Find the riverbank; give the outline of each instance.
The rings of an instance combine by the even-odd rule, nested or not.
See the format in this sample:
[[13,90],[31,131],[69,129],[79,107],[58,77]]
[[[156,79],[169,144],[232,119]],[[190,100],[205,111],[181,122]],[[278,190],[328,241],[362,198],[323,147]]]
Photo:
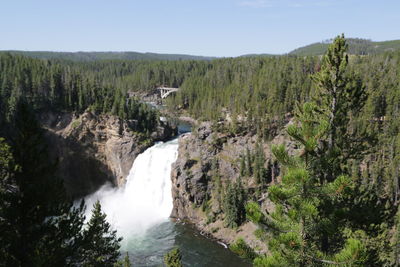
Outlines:
[[[206,236],[229,245],[241,238],[258,253],[263,254],[268,252],[266,243],[259,239],[260,235],[256,234],[259,226],[245,220],[236,227],[228,227],[226,217],[227,204],[225,200],[229,187],[240,181],[246,197],[246,201],[257,201],[265,210],[272,212],[274,208],[267,194],[267,186],[279,182],[280,169],[271,152],[271,147],[276,144],[286,143],[287,148],[294,152],[293,142],[287,137],[285,129],[280,129],[274,136],[272,140],[264,142],[257,134],[250,132],[242,132],[238,134],[233,134],[228,131],[217,131],[210,122],[204,122],[194,126],[192,133],[185,134],[180,137],[178,158],[172,169],[172,191],[174,203],[174,207],[171,217],[181,221],[190,223]],[[262,169],[263,176],[257,180],[256,176],[249,173],[249,165],[252,173],[257,168]],[[261,163],[260,167],[254,164],[256,156]]]

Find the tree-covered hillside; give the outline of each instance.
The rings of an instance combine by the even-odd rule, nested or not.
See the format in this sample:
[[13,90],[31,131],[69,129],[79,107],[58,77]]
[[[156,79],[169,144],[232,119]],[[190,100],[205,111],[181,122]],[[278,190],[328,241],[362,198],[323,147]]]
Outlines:
[[157,112],[147,105],[139,102],[137,99],[128,97],[127,91],[119,88],[112,85],[113,76],[108,76],[106,81],[101,80],[96,74],[96,69],[85,70],[83,67],[78,66],[61,64],[45,60],[41,60],[7,54],[0,54],[0,124],[12,121],[14,115],[19,101],[22,100],[28,103],[34,111],[38,112],[55,111],[67,111],[80,113],[89,108],[92,112],[101,113],[106,113],[116,115],[123,119],[138,120],[138,130],[148,133],[152,131],[157,124],[158,119]]
[[[85,52],[81,51],[75,52],[34,51],[8,50],[0,51],[0,53],[9,53],[15,55],[21,55],[33,58],[51,60],[62,60],[78,62],[86,62],[106,60],[120,60],[129,61],[136,60],[159,61],[178,61],[187,60],[210,61],[218,59],[218,57],[190,55],[182,54],[170,54],[152,53],[148,52],[144,53],[129,51],[123,51],[119,52],[113,51]],[[400,49],[400,40],[383,41],[377,42],[360,38],[348,38],[347,40],[349,44],[349,54],[360,55],[368,55],[394,51]],[[310,56],[323,55],[327,50],[328,46],[333,40],[327,40],[327,41],[315,43],[295,49],[287,54],[302,56]],[[269,57],[280,56],[275,54],[262,53],[264,54],[246,54],[238,57]]]
[[[365,56],[347,55],[343,38],[338,38],[338,48],[331,48],[329,56],[321,57],[292,56],[227,59],[213,61],[202,76],[189,77],[184,81],[178,94],[170,99],[170,107],[179,107],[198,119],[214,122],[215,129],[230,136],[243,136],[255,133],[267,142],[277,125],[282,127],[290,118],[294,118],[299,128],[288,127],[288,133],[301,149],[299,156],[293,157],[283,149],[274,151],[275,157],[282,163],[284,171],[281,185],[269,189],[268,196],[278,207],[276,212],[263,215],[251,205],[248,212],[266,233],[260,236],[265,240],[272,240],[268,243],[274,255],[256,261],[256,266],[327,266],[353,261],[352,255],[360,256],[360,261],[343,266],[392,266],[399,256],[397,251],[399,225],[395,215],[399,208],[400,198],[399,155],[400,142],[400,51]],[[244,213],[229,213],[242,209],[244,200],[230,201],[230,197],[241,195],[227,188],[224,196],[230,204],[224,215],[228,222],[243,223]],[[242,165],[260,170],[258,156],[252,161],[240,161],[240,170]],[[248,174],[242,177],[244,184],[252,183],[258,179],[256,170],[249,179]],[[253,200],[257,202],[261,199],[255,196]],[[248,197],[253,197],[249,189]],[[303,107],[305,101],[310,104]],[[268,239],[271,234],[274,238]]]
[[[182,142],[188,156],[181,156],[180,167],[176,169],[179,184],[184,186],[178,190],[183,205],[197,207],[205,212],[204,219],[210,234],[217,232],[216,237],[223,235],[217,228],[223,223],[237,233],[246,229],[248,218],[260,226],[255,235],[267,244],[269,251],[254,261],[255,266],[394,266],[399,260],[399,225],[400,181],[399,173],[400,129],[400,51],[368,56],[348,55],[345,39],[339,36],[324,57],[304,57],[292,56],[228,59],[213,60],[202,76],[191,76],[186,79],[175,97],[170,98],[170,108],[179,108],[200,120],[208,121],[195,128],[191,137]],[[239,239],[232,247],[240,256],[255,257],[250,248]],[[258,252],[260,246],[249,237],[248,241]],[[282,146],[272,148],[273,157],[270,156],[270,147],[277,142]],[[197,177],[207,177],[205,182],[195,182]],[[282,132],[287,132],[288,138],[282,138]],[[205,147],[198,152],[195,147]],[[191,214],[191,210],[180,217]],[[187,167],[196,164],[195,168]]]
[[[310,158],[313,162],[296,162],[290,166],[290,158],[285,157],[284,151],[274,151],[285,166],[314,172],[327,187],[312,181],[314,185],[321,186],[321,190],[341,189],[342,184],[328,184],[344,173],[357,182],[355,198],[331,199],[328,193],[325,200],[309,195],[301,195],[302,199],[311,206],[327,205],[322,209],[329,218],[326,225],[314,224],[315,215],[311,209],[304,219],[310,222],[311,227],[320,227],[321,239],[331,231],[336,232],[335,220],[346,223],[348,229],[363,229],[351,234],[368,243],[372,254],[369,259],[373,263],[390,263],[394,256],[387,251],[385,244],[400,228],[394,216],[400,201],[399,159],[400,151],[400,70],[400,51],[368,52],[371,47],[370,41],[350,40],[349,56],[343,47],[339,49],[341,62],[335,62],[335,55],[330,57],[289,55],[269,57],[245,57],[218,59],[210,61],[180,60],[112,60],[76,61],[56,59],[38,59],[7,53],[0,53],[0,134],[12,138],[19,113],[19,103],[24,102],[32,111],[60,110],[80,113],[87,109],[100,113],[115,114],[123,119],[138,120],[140,131],[149,133],[157,124],[157,113],[137,99],[130,98],[130,92],[153,93],[155,86],[162,85],[180,88],[179,92],[168,97],[166,102],[170,111],[188,115],[198,120],[211,121],[215,130],[231,136],[256,135],[260,141],[267,141],[291,119],[295,116],[309,132],[292,132],[292,136],[299,142],[299,146],[310,145]],[[315,124],[308,125],[310,118],[323,126],[322,120],[329,110],[324,102],[327,88],[331,88],[331,78],[340,75],[340,80],[335,82],[340,89],[340,98],[345,99],[334,112],[342,115],[336,116],[329,123],[338,129],[336,135],[337,145],[324,147],[331,142],[329,138],[321,139]],[[345,247],[344,241],[345,229],[341,229],[340,240],[331,240],[327,244],[340,244],[332,250],[324,245],[320,249],[321,253],[341,256],[339,248]],[[297,212],[303,212],[296,203],[290,201],[291,215],[286,209],[279,215],[288,215],[298,228]],[[238,205],[242,198],[235,198],[242,189],[239,184],[226,192],[226,196],[231,196],[230,206]],[[307,101],[323,107],[308,114],[306,108],[298,109]],[[334,213],[335,205],[340,205],[352,211],[344,210],[352,218],[342,218],[343,214]],[[250,161],[243,165],[262,167],[262,152],[255,163]],[[244,205],[240,202],[240,219],[237,224],[247,219],[243,213]],[[323,169],[315,167],[317,163],[325,164],[328,177],[321,173]],[[292,174],[304,180],[295,186],[302,186],[307,173]],[[280,203],[281,191],[275,191],[275,203]],[[355,140],[346,140],[344,133],[361,138]],[[365,149],[356,157],[352,149]],[[9,164],[10,159],[4,155],[4,164]],[[302,240],[309,240],[304,230]],[[277,234],[277,244],[284,241]],[[319,258],[327,258],[322,255],[312,255]],[[342,159],[352,156],[348,162]],[[294,184],[287,184],[289,190]],[[299,248],[306,249],[303,243]]]
[[22,55],[34,58],[43,59],[54,59],[76,61],[85,61],[108,60],[169,60],[173,61],[178,60],[211,60],[215,57],[195,56],[193,55],[175,54],[143,53],[126,51],[128,52],[63,52],[41,51],[17,51],[11,50],[9,51],[2,51],[17,55]]
[[[254,260],[256,266],[388,266],[398,265],[398,236],[391,231],[398,231],[395,215],[398,210],[398,173],[394,172],[387,175],[378,174],[376,178],[374,173],[364,169],[362,174],[360,161],[365,160],[365,155],[379,155],[380,151],[375,148],[375,135],[382,132],[365,131],[360,127],[366,117],[359,117],[367,100],[367,88],[359,75],[348,69],[349,65],[348,47],[343,36],[338,36],[323,58],[320,70],[311,77],[315,86],[314,97],[305,103],[297,105],[294,115],[294,123],[287,127],[286,131],[299,149],[296,153],[292,153],[282,144],[272,147],[273,155],[282,164],[282,182],[272,185],[268,189],[268,196],[275,205],[273,213],[265,213],[254,201],[247,209],[250,218],[260,226],[267,236],[270,253]],[[393,169],[398,169],[398,163],[392,158]],[[390,190],[392,178],[395,185]],[[398,99],[395,103],[397,109],[399,104]],[[383,182],[387,187],[380,187]]]
[[[375,42],[370,40],[357,38],[349,38],[347,39],[349,46],[349,54],[358,55],[369,55],[399,50],[400,48],[400,40],[384,41],[379,42]],[[312,44],[302,47],[296,49],[290,52],[289,54],[301,56],[308,56],[323,55],[327,51],[329,44],[332,41],[330,40],[326,42],[321,42]]]

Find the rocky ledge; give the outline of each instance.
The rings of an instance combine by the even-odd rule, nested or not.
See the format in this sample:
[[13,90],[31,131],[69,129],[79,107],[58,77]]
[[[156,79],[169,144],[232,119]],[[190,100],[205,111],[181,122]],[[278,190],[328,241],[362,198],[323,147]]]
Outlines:
[[[263,143],[256,135],[251,133],[238,135],[213,131],[210,123],[203,123],[199,126],[194,128],[192,133],[182,135],[179,140],[179,152],[177,161],[173,165],[171,178],[173,186],[172,191],[174,206],[171,217],[191,223],[204,234],[228,244],[230,244],[241,237],[253,248],[259,252],[266,252],[266,244],[255,237],[254,232],[258,227],[251,222],[245,222],[238,227],[233,229],[226,226],[224,211],[224,194],[228,185],[237,181],[240,175],[240,158],[248,151],[253,152],[258,142],[261,146],[265,156],[264,166],[269,169],[268,184],[279,182],[279,170],[277,162],[273,158],[271,152],[271,145],[286,143],[288,147],[293,146],[285,134],[284,130],[280,131],[271,141]],[[258,201],[267,210],[274,209],[268,198],[266,188],[261,189],[252,176],[242,177],[242,184],[250,199]]]
[[40,115],[40,121],[46,130],[46,135],[49,145],[51,158],[57,159],[58,163],[57,173],[59,177],[63,178],[67,192],[74,197],[80,197],[91,193],[107,182],[117,186],[123,184],[137,155],[142,152],[156,141],[170,139],[175,133],[176,130],[161,122],[155,131],[148,137],[135,130],[135,121],[124,121],[115,116],[107,115],[97,115],[87,111],[82,114],[64,113],[55,113],[47,112]]

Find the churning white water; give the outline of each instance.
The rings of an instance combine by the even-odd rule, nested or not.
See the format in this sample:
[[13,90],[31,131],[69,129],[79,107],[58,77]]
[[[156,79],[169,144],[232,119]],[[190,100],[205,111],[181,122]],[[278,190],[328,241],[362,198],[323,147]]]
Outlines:
[[109,185],[104,186],[99,190],[85,199],[87,206],[87,219],[90,218],[93,203],[98,200],[101,202],[103,211],[107,214],[107,219],[117,231],[117,235],[123,237],[121,251],[123,256],[128,252],[133,266],[162,266],[164,255],[174,247],[179,246],[182,252],[185,266],[211,266],[220,267],[224,266],[241,267],[250,265],[237,257],[230,251],[200,235],[189,226],[177,224],[168,220],[172,207],[171,180],[170,176],[172,163],[176,160],[178,152],[178,138],[169,142],[156,144],[137,157],[128,175],[126,185],[121,188],[114,188]]
[[178,152],[178,139],[173,140],[165,143],[160,142],[149,148],[137,157],[129,173],[125,187],[116,189],[109,185],[105,185],[99,190],[85,199],[88,208],[86,217],[90,217],[90,210],[94,202],[98,200],[101,202],[102,208],[107,215],[108,220],[118,232],[118,235],[124,237],[125,240],[138,235],[145,234],[146,230],[155,225],[167,220],[172,210],[171,180],[170,176],[172,163],[176,160]]

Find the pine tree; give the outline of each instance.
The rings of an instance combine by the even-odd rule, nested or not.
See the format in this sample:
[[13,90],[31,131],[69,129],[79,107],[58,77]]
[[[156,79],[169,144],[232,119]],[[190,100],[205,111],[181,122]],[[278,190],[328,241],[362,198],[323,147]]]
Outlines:
[[117,261],[114,265],[114,267],[130,267],[132,266],[128,252],[126,252],[126,254],[123,260],[121,259]]
[[175,248],[171,250],[171,251],[164,255],[164,264],[168,267],[182,267],[182,256],[179,248]]
[[247,174],[246,167],[246,163],[245,158],[242,154],[240,157],[240,176],[243,176],[241,177],[245,176],[246,172]]
[[234,228],[239,226],[245,221],[246,217],[245,205],[246,199],[246,195],[242,185],[240,177],[236,182],[228,185],[224,198],[224,207],[223,207],[225,218],[225,224],[229,227]]
[[305,103],[296,113],[297,125],[288,126],[287,133],[302,147],[298,156],[290,156],[283,145],[273,147],[273,153],[284,168],[284,175],[280,184],[269,187],[269,197],[275,204],[275,211],[268,216],[264,215],[256,203],[248,204],[246,210],[249,218],[264,228],[272,230],[273,236],[269,243],[270,256],[257,258],[253,263],[257,266],[301,266],[321,264],[340,264],[345,263],[354,266],[362,266],[364,258],[365,249],[357,239],[348,239],[345,247],[336,255],[324,255],[319,249],[319,226],[318,221],[330,219],[321,217],[319,207],[321,197],[339,197],[348,193],[346,188],[351,182],[348,176],[340,176],[334,182],[321,184],[314,174],[312,166],[319,157],[317,153],[319,141],[328,133],[329,122],[320,118],[317,107],[311,103]]
[[223,187],[220,173],[219,172],[219,164],[217,159],[213,157],[211,165],[212,179],[214,183],[215,187],[214,189],[213,196],[217,202],[219,211],[221,211],[223,207],[223,196],[224,192],[223,191]]
[[371,138],[364,133],[357,133],[356,129],[350,126],[351,118],[358,114],[364,106],[367,96],[365,88],[362,84],[361,80],[355,73],[348,70],[349,57],[347,53],[348,46],[343,35],[335,38],[323,58],[321,70],[312,76],[312,78],[317,88],[314,100],[318,105],[320,116],[327,120],[329,129],[326,140],[323,140],[323,146],[320,150],[324,155],[319,163],[321,171],[321,181],[332,181],[339,175],[343,173],[349,159],[360,158],[365,151],[365,141]]
[[128,253],[126,253],[126,257],[125,255],[124,260],[122,266],[125,267],[130,267],[131,265],[131,263]]
[[17,104],[17,109],[13,121],[14,134],[12,142],[14,159],[18,167],[13,173],[14,178],[8,184],[16,189],[12,196],[6,218],[7,222],[12,222],[12,232],[14,237],[9,244],[9,254],[18,265],[26,266],[31,265],[40,265],[51,262],[57,265],[64,265],[69,261],[74,261],[77,256],[77,247],[81,240],[81,235],[80,231],[83,224],[83,205],[77,208],[73,208],[73,204],[67,197],[61,180],[54,176],[55,164],[49,160],[47,150],[42,131],[31,110],[25,101],[21,100]]
[[[337,203],[352,196],[354,186],[353,182],[349,177],[347,167],[349,159],[357,159],[364,152],[364,148],[359,141],[364,142],[365,138],[349,128],[350,118],[360,111],[365,102],[365,89],[360,82],[347,72],[348,57],[346,53],[347,46],[343,35],[334,40],[323,60],[321,71],[312,77],[317,86],[317,98],[312,102],[299,106],[295,114],[298,126],[292,125],[287,130],[289,135],[302,146],[302,153],[297,157],[290,156],[283,147],[273,149],[274,155],[286,169],[281,184],[269,187],[270,198],[276,203],[276,210],[271,216],[273,220],[263,222],[272,226],[278,232],[269,244],[273,251],[272,257],[267,257],[259,261],[260,265],[275,266],[277,262],[286,261],[287,264],[304,266],[305,264],[329,262],[333,264],[346,261],[352,258],[352,265],[361,265],[365,260],[365,249],[358,240],[351,238],[353,234],[347,234],[350,238],[346,240],[345,235],[338,226],[341,219],[337,216],[343,211]],[[260,223],[262,220],[255,204],[249,207],[249,216]],[[337,255],[331,255],[332,251],[338,251],[341,244],[345,247]],[[355,253],[359,256],[354,258]]]
[[246,175],[251,176],[253,175],[253,158],[250,152],[250,149],[248,148],[246,148]]
[[393,261],[395,266],[398,267],[400,266],[400,207],[399,205],[398,210],[395,219],[395,224],[396,222],[395,229],[395,233],[393,245]]
[[258,143],[256,146],[255,156],[254,161],[254,176],[256,180],[257,183],[261,185],[261,187],[265,187],[267,183],[267,170],[264,166],[265,161],[265,157],[262,145]]
[[[14,134],[11,147],[5,144],[4,140],[0,139],[0,229],[2,233],[0,237],[0,261],[6,266],[73,266],[82,265],[86,260],[86,255],[90,253],[92,248],[87,244],[106,244],[111,242],[114,246],[114,251],[104,251],[104,256],[109,262],[116,260],[114,255],[119,253],[117,241],[112,242],[109,237],[115,235],[105,224],[103,228],[89,227],[90,231],[83,231],[84,219],[84,202],[78,207],[74,207],[73,203],[66,195],[62,181],[54,175],[55,164],[50,161],[47,152],[47,147],[43,137],[42,130],[36,120],[33,112],[25,102],[21,100],[17,105],[16,113],[13,117],[13,125],[9,126]],[[95,233],[98,229],[102,233]]]
[[15,260],[13,255],[10,254],[10,245],[14,237],[13,234],[13,229],[11,221],[8,220],[8,215],[12,208],[11,205],[13,201],[13,196],[16,192],[17,188],[15,186],[14,176],[13,173],[17,168],[13,159],[10,146],[5,142],[4,138],[0,138],[0,204],[0,229],[1,233],[0,238],[0,258],[5,265],[5,263],[12,264],[10,263],[16,264],[16,260]]
[[83,233],[84,243],[82,251],[84,258],[83,266],[113,266],[117,261],[120,255],[119,249],[122,238],[117,238],[116,231],[111,230],[111,225],[106,220],[106,214],[102,212],[100,202],[98,201],[93,205],[92,214],[87,226]]
[[1,153],[7,155],[8,164],[4,159],[0,164],[3,194],[2,195],[3,200],[0,204],[2,227],[3,234],[1,238],[2,248],[1,263],[12,266],[42,266],[51,263],[55,265],[68,265],[79,261],[78,247],[81,241],[81,230],[83,223],[83,204],[77,208],[73,208],[73,204],[66,197],[62,182],[54,176],[54,164],[49,161],[41,130],[31,110],[23,100],[17,103],[16,112],[13,117],[13,125],[8,126],[14,131],[12,143],[13,155],[7,152],[7,145]]
[[[366,103],[367,96],[366,89],[361,80],[355,73],[348,68],[349,60],[347,53],[348,46],[343,35],[335,38],[324,57],[322,63],[321,70],[312,77],[316,85],[316,97],[314,101],[318,106],[319,118],[328,121],[328,130],[326,138],[322,139],[317,151],[318,157],[312,167],[321,184],[333,182],[341,175],[351,175],[351,162],[361,160],[366,154],[371,152],[370,148],[375,142],[375,137],[357,125],[361,124],[356,119]],[[352,193],[344,198],[321,197],[320,211],[323,218],[331,218],[320,224],[321,242],[321,250],[326,253],[332,250],[336,250],[344,244],[346,238],[343,234],[344,229],[342,225],[351,224],[353,232],[359,229],[356,217],[351,214],[356,212],[354,203],[364,204],[367,200],[362,198],[362,190],[367,188],[364,181],[358,180],[359,186],[355,187]],[[369,256],[374,257],[373,249],[369,245]],[[376,191],[370,191],[370,196],[375,195]],[[377,235],[376,231],[370,231],[369,234]],[[375,224],[378,222],[372,220],[368,223]],[[362,230],[369,230],[364,226]],[[375,260],[370,259],[373,263]]]

